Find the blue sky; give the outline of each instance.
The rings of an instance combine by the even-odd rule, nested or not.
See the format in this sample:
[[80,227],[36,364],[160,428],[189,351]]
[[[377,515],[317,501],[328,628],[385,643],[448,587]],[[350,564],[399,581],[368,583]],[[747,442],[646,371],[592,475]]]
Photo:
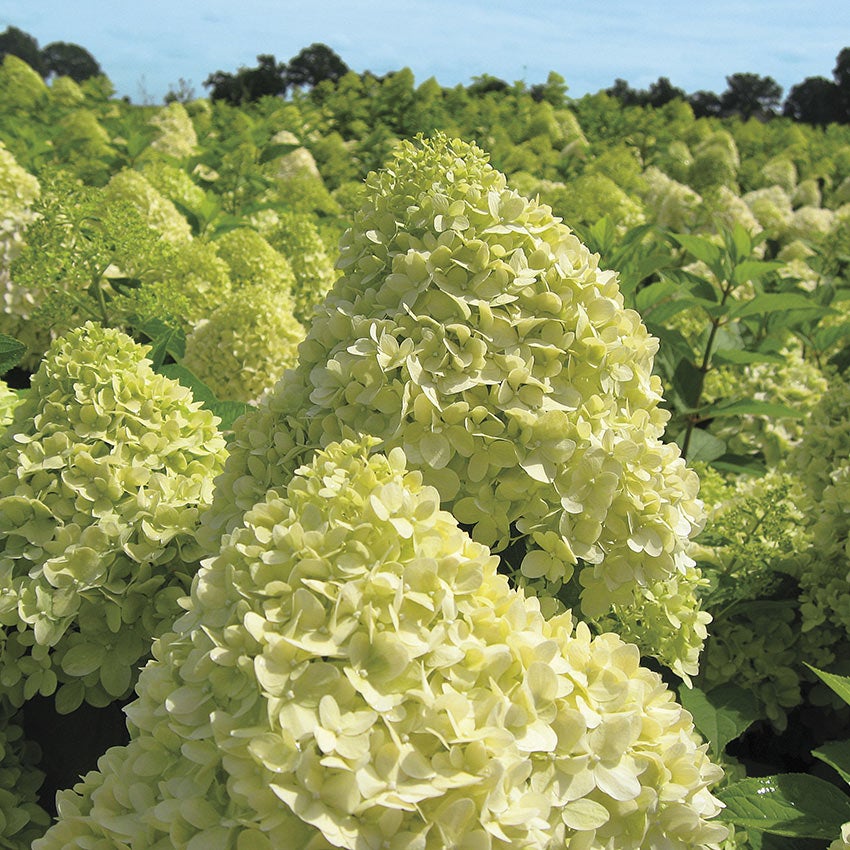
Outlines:
[[409,66],[419,83],[433,75],[442,85],[468,84],[473,76],[488,73],[509,81],[543,82],[551,69],[565,77],[571,97],[609,87],[618,76],[640,89],[664,75],[688,92],[704,89],[723,92],[727,75],[743,71],[772,76],[785,91],[808,76],[830,76],[839,50],[850,45],[850,0],[643,0],[563,0],[512,2],[505,0],[305,0],[296,3],[286,0],[133,0],[0,0],[0,30],[11,24],[33,35],[42,47],[53,41],[75,42],[90,50],[121,94],[137,102],[158,102],[183,77],[203,96],[203,80],[215,70],[234,71],[241,65],[254,66],[259,53],[270,53],[283,62],[314,41],[331,46],[353,70],[381,73]]

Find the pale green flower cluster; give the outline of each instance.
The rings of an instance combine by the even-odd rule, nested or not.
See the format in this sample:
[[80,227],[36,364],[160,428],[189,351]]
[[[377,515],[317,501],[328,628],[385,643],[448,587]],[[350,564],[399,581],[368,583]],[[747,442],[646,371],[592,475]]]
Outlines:
[[276,383],[286,369],[295,366],[298,346],[305,336],[304,327],[294,318],[292,301],[286,292],[269,289],[263,282],[241,288],[197,326],[188,337],[183,364],[212,389],[218,399],[254,402]]
[[38,791],[44,778],[42,772],[36,768],[39,755],[38,748],[25,740],[20,717],[4,702],[0,702],[0,845],[6,850],[29,850],[32,841],[42,836],[50,823],[49,815],[38,804]]
[[783,238],[790,225],[793,213],[790,197],[782,187],[776,185],[765,188],[754,190],[743,195],[743,199],[764,230],[768,231],[773,238]]
[[765,182],[769,186],[776,186],[789,195],[793,193],[797,185],[798,175],[797,169],[793,161],[787,157],[781,155],[772,158],[763,165],[761,172]]
[[151,185],[166,198],[183,206],[190,210],[196,210],[201,208],[206,198],[204,190],[193,181],[189,174],[179,168],[157,159],[146,163],[143,168],[142,173]]
[[[785,405],[806,415],[817,403],[829,384],[827,377],[818,366],[805,358],[799,342],[792,341],[777,353],[783,357],[784,363],[760,363],[747,365],[742,368],[716,368],[707,373],[703,396],[707,401],[726,400],[731,401],[751,399]],[[805,419],[745,415],[741,417],[717,419],[711,426],[712,433],[725,440],[729,451],[736,454],[761,453],[769,465],[775,466],[800,442],[806,430]]]
[[235,289],[245,286],[262,283],[270,289],[280,292],[291,293],[295,283],[295,276],[287,258],[273,248],[265,238],[251,228],[238,228],[222,234],[214,243],[220,256],[228,266],[232,283]]
[[26,321],[35,305],[35,298],[32,292],[15,285],[11,278],[10,268],[12,263],[19,254],[23,245],[23,234],[28,224],[33,220],[32,205],[39,196],[40,188],[37,178],[30,174],[18,164],[11,152],[0,141],[0,332],[19,338],[26,343],[32,341],[37,332],[28,330]]
[[175,848],[346,848],[512,850],[519,848],[716,848],[728,831],[711,820],[721,808],[708,789],[723,773],[709,761],[691,722],[659,675],[640,666],[639,650],[611,633],[592,638],[585,624],[574,627],[569,613],[544,620],[536,599],[510,587],[489,550],[463,532],[418,471],[408,470],[402,449],[368,457],[374,439],[331,445],[298,470],[284,492],[259,501],[196,577],[185,616],[159,640],[138,684],[138,700],[126,708],[132,729],[129,746],[111,749],[75,789],[58,795],[59,819],[33,850],[75,847]]
[[145,216],[152,228],[162,235],[165,240],[175,244],[188,241],[192,238],[191,229],[187,221],[178,211],[172,202],[157,191],[140,172],[128,169],[115,173],[103,190],[106,201],[121,200],[129,202]]
[[835,212],[830,209],[810,206],[804,206],[794,210],[785,236],[788,241],[800,239],[815,245],[820,244],[833,228]]
[[72,78],[68,76],[60,76],[52,79],[49,90],[51,101],[64,107],[73,108],[77,107],[85,102],[85,95],[77,82]]
[[661,227],[669,228],[678,232],[685,232],[693,226],[702,200],[701,196],[689,186],[672,179],[655,166],[649,166],[644,175],[648,187],[643,199],[648,217]]
[[[646,651],[654,654],[674,636],[682,652],[663,659],[682,675],[694,672],[708,617],[694,609],[693,587],[698,578],[684,549],[703,521],[696,474],[686,468],[675,445],[660,442],[667,415],[659,406],[661,381],[651,373],[657,341],[649,336],[637,313],[624,309],[615,274],[598,268],[596,259],[548,209],[506,188],[505,179],[475,146],[439,137],[421,144],[403,143],[391,167],[366,179],[370,194],[342,242],[338,266],[344,273],[314,316],[295,371],[286,375],[239,435],[210,527],[226,529],[271,486],[284,485],[292,471],[286,456],[293,444],[316,446],[366,433],[380,438],[386,451],[398,445],[441,495],[442,502],[480,543],[517,556],[507,564],[519,581],[546,579],[549,596],[562,591],[570,605],[581,593],[581,610],[591,620],[614,611],[632,619]],[[679,594],[658,594],[667,581],[678,583]],[[652,629],[637,629],[645,607]],[[678,617],[682,597],[689,600],[683,623]]]
[[12,115],[18,110],[27,111],[35,109],[48,99],[48,89],[40,75],[28,65],[25,61],[10,53],[5,53],[0,66],[0,110],[3,114]]
[[148,124],[157,130],[159,134],[151,143],[150,148],[160,153],[177,159],[181,159],[189,157],[196,153],[198,148],[198,139],[191,119],[184,106],[178,102],[172,102],[152,116]]
[[338,275],[317,229],[312,220],[304,214],[292,212],[280,212],[274,225],[264,237],[280,253],[289,260],[295,280],[292,289],[295,316],[301,323],[308,320],[314,306],[320,302],[331,288]]
[[796,559],[801,595],[802,630],[805,639],[811,632],[823,652],[823,645],[838,642],[846,645],[850,635],[850,519],[846,507],[850,498],[850,384],[844,381],[833,380],[806,422],[804,439],[790,457],[789,464],[801,479],[801,485],[798,500],[811,533],[812,545]]
[[12,420],[15,407],[20,403],[22,399],[14,390],[10,388],[6,382],[0,379],[0,431],[10,424]]
[[0,690],[17,706],[38,692],[47,697],[61,685],[56,701],[60,710],[71,711],[84,699],[98,706],[127,695],[132,686],[134,668],[148,652],[151,639],[173,621],[177,599],[186,592],[198,553],[194,535],[201,514],[212,499],[212,480],[222,469],[226,452],[213,415],[193,400],[190,390],[152,371],[144,348],[119,331],[88,323],[54,342],[32,381],[32,388],[0,440],[0,621],[4,625]]

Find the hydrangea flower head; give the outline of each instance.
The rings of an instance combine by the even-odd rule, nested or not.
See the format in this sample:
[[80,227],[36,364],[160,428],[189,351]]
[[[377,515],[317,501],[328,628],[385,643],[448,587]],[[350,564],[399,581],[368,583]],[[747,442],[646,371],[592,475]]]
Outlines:
[[[442,503],[481,543],[517,556],[512,564],[519,582],[535,582],[551,597],[567,585],[589,619],[615,612],[622,622],[652,621],[644,631],[644,648],[655,653],[674,630],[680,647],[664,659],[685,675],[694,670],[707,616],[697,612],[686,542],[702,523],[697,476],[686,468],[676,446],[660,442],[668,414],[659,407],[661,384],[651,372],[657,345],[635,312],[624,308],[615,273],[599,269],[596,259],[547,207],[517,195],[475,146],[439,137],[418,145],[404,142],[388,168],[367,178],[368,197],[342,241],[338,268],[344,273],[314,315],[295,370],[287,374],[258,412],[245,422],[211,523],[225,529],[272,486],[284,485],[292,471],[285,457],[293,445],[322,445],[368,433],[380,439],[384,451],[398,447],[440,494]],[[684,626],[658,589],[674,577],[689,607]]]
[[121,332],[89,323],[54,342],[32,381],[31,391],[0,438],[0,609],[5,655],[0,687],[17,705],[38,691],[46,696],[67,682],[59,706],[70,711],[84,698],[101,705],[129,692],[134,665],[149,652],[150,639],[174,619],[177,599],[187,590],[197,554],[194,531],[212,496],[212,480],[224,465],[225,445],[212,414],[193,401],[190,390],[152,371],[145,350]]
[[128,707],[132,736],[128,746],[111,750],[74,791],[59,794],[60,820],[34,848],[42,850],[71,846],[210,847],[376,848],[434,850],[452,846],[495,850],[603,846],[688,848],[716,847],[727,829],[710,821],[720,808],[708,789],[722,772],[708,761],[690,720],[658,675],[640,666],[638,649],[610,633],[593,638],[584,624],[574,628],[569,613],[545,620],[536,599],[510,587],[487,548],[471,539],[439,505],[440,495],[406,464],[402,449],[370,455],[375,439],[329,445],[298,470],[283,493],[260,500],[197,575],[185,616],[155,646],[155,657],[139,678],[138,700]]

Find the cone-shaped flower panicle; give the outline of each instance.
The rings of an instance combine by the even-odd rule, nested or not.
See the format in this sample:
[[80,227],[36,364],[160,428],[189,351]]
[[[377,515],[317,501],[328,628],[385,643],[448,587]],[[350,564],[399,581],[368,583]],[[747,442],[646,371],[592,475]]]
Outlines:
[[[655,654],[684,676],[694,671],[708,616],[698,610],[693,587],[700,579],[685,551],[688,540],[703,524],[697,475],[686,467],[676,446],[660,441],[668,415],[660,406],[661,383],[651,372],[657,345],[635,312],[624,308],[615,273],[600,269],[594,256],[547,207],[516,194],[476,146],[440,137],[417,144],[404,142],[386,170],[367,177],[367,199],[342,241],[338,266],[343,274],[314,316],[295,371],[286,375],[260,409],[244,421],[206,530],[214,541],[270,488],[286,484],[299,446],[316,446],[366,433],[379,438],[382,451],[399,447],[475,540],[504,553],[507,568],[542,595],[572,603],[581,595],[582,616],[591,619],[612,615],[641,640],[644,651]],[[678,588],[671,597],[660,591],[670,581]]]
[[185,615],[157,643],[137,686],[138,699],[128,707],[131,743],[109,751],[74,790],[59,794],[60,819],[34,850],[80,847],[168,848],[245,848],[437,850],[441,848],[689,848],[716,847],[727,829],[710,821],[720,808],[708,788],[723,772],[710,763],[686,713],[657,674],[640,666],[638,649],[610,633],[595,637],[567,613],[545,620],[538,602],[497,572],[498,559],[463,531],[419,472],[408,469],[402,448],[374,454],[374,439],[329,445],[298,470],[287,487],[259,501],[196,576]]
[[54,342],[32,381],[31,391],[0,436],[0,617],[4,662],[0,677],[0,690],[17,705],[37,692],[48,695],[65,682],[57,697],[60,710],[72,710],[84,698],[97,705],[128,694],[136,666],[149,652],[151,638],[171,623],[178,612],[176,600],[187,592],[198,555],[194,535],[201,514],[211,503],[213,478],[223,467],[226,450],[214,416],[194,401],[188,388],[152,371],[146,350],[121,332],[89,323]]

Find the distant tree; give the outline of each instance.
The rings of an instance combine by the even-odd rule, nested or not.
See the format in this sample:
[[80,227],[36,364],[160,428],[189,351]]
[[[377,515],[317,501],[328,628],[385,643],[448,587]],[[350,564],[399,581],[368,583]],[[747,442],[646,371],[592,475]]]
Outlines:
[[845,47],[838,54],[833,72],[835,83],[837,87],[839,114],[838,121],[842,123],[850,123],[850,47]]
[[782,88],[772,77],[748,73],[737,73],[726,77],[727,87],[720,97],[722,115],[738,115],[745,120],[753,117],[765,119],[775,115],[781,102]]
[[278,63],[273,55],[263,54],[257,56],[258,64],[256,68],[241,67],[235,74],[219,71],[209,75],[202,85],[211,89],[211,100],[223,100],[235,105],[256,101],[266,96],[284,96],[287,86],[285,75],[287,67],[285,63]]
[[626,80],[621,78],[616,78],[613,86],[605,90],[606,94],[618,100],[624,106],[642,105],[643,101],[643,92],[632,88]]
[[508,90],[509,86],[507,82],[499,78],[486,74],[472,77],[473,82],[467,87],[467,92],[473,96],[482,96],[488,93],[495,92],[503,92]]
[[326,80],[337,82],[350,70],[344,61],[327,45],[320,43],[315,43],[303,49],[286,64],[285,80],[287,87],[302,87],[313,88],[321,82]]
[[99,64],[87,50],[77,44],[62,42],[53,42],[44,47],[41,52],[43,63],[43,76],[67,76],[79,83],[103,73]]
[[541,102],[546,101],[556,108],[563,108],[566,104],[566,93],[568,89],[564,77],[554,71],[550,71],[547,77],[546,83],[532,85],[529,90],[530,96],[537,102]]
[[676,99],[685,100],[687,95],[683,89],[673,86],[668,77],[660,77],[657,81],[651,84],[645,96],[645,102],[649,105],[658,108]]
[[34,37],[14,26],[8,26],[4,32],[0,34],[0,61],[7,54],[13,55],[23,60],[40,75],[44,75],[42,54],[37,41]]
[[700,90],[688,96],[687,99],[691,107],[696,118],[719,116],[722,110],[721,98],[716,93],[705,90]]
[[783,114],[795,120],[810,124],[824,126],[829,123],[841,121],[841,114],[839,88],[835,83],[821,76],[807,78],[791,88],[783,106]]

